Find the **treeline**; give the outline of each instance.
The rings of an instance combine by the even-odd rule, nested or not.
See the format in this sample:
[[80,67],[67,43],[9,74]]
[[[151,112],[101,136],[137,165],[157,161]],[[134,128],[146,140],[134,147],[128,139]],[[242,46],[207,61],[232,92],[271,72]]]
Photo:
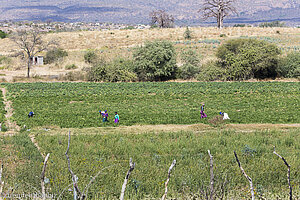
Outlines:
[[[117,58],[112,61],[108,62],[99,56],[95,51],[91,50],[87,51],[84,55],[85,62],[89,63],[91,67],[85,68],[81,71],[67,73],[64,78],[71,81],[76,80],[116,82],[153,81],[164,81],[176,79],[184,79],[182,80],[196,79],[200,81],[239,81],[251,79],[263,79],[270,78],[274,79],[278,77],[289,78],[300,78],[300,52],[289,53],[286,55],[282,55],[280,49],[274,44],[259,40],[253,39],[231,39],[219,46],[215,54],[216,58],[205,63],[202,63],[201,56],[194,49],[187,49],[176,52],[173,42],[160,40],[146,42],[143,46],[136,47],[133,52],[132,58]],[[50,56],[58,60],[60,56],[67,56],[66,52],[60,49],[56,49],[47,53],[45,60],[47,64]],[[74,65],[66,67],[69,69],[74,69],[78,67]]]

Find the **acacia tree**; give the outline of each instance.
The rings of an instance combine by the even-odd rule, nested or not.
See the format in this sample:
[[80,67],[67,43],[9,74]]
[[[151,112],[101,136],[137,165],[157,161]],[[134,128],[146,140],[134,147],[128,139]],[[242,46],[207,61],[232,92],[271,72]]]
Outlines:
[[223,26],[223,21],[225,17],[232,13],[236,13],[236,10],[233,4],[234,4],[236,0],[205,0],[205,1],[202,7],[198,12],[200,12],[201,13],[204,20],[206,20],[209,18],[216,18],[217,20],[217,26],[218,28],[222,28]]
[[150,14],[151,20],[151,24],[154,25],[156,24],[159,28],[169,28],[173,27],[174,23],[174,18],[173,16],[168,14],[166,11],[162,10],[158,10],[156,11],[152,11]]
[[36,54],[49,49],[50,48],[56,46],[56,42],[53,40],[47,42],[42,39],[42,33],[38,30],[32,30],[30,31],[20,31],[15,34],[11,37],[10,38],[13,42],[17,44],[17,45],[24,54],[26,59],[27,59],[27,78],[31,77],[30,76],[30,71],[32,63],[32,59]]

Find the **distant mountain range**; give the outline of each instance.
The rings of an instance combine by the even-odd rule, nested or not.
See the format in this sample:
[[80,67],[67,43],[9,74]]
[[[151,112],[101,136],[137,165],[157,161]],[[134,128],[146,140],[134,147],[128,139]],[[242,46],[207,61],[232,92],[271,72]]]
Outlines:
[[[17,21],[24,20],[34,21],[32,20],[75,22],[79,21],[90,22],[107,22],[133,24],[141,23],[146,24],[150,23],[149,13],[154,10],[162,9],[173,15],[175,19],[175,24],[180,25],[193,25],[207,23],[205,24],[213,23],[213,20],[206,22],[202,20],[198,12],[204,0],[153,0],[149,1],[145,0],[0,0],[0,21],[11,20]],[[237,0],[235,4],[238,14],[226,18],[225,23],[254,23],[277,20],[286,22],[287,24],[296,25],[300,25],[300,0]]]

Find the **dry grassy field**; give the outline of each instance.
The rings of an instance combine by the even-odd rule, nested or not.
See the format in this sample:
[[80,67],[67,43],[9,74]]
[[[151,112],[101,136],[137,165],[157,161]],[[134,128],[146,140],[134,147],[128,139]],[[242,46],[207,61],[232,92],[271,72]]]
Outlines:
[[[117,57],[123,57],[127,58],[131,56],[133,47],[143,44],[145,41],[158,39],[169,40],[173,42],[178,52],[186,48],[193,48],[200,54],[203,62],[214,57],[214,53],[217,47],[225,41],[232,38],[241,38],[239,37],[255,38],[268,41],[277,44],[281,49],[283,54],[289,51],[299,51],[300,47],[300,28],[268,28],[248,27],[224,28],[220,30],[213,27],[190,27],[192,34],[192,40],[184,40],[184,33],[187,28],[157,29],[149,29],[141,30],[137,29],[131,30],[114,30],[92,31],[69,32],[57,33],[51,33],[44,35],[44,40],[50,40],[55,39],[61,47],[68,52],[69,56],[63,60],[54,64],[40,67],[34,67],[32,71],[32,75],[52,75],[66,73],[64,67],[69,64],[75,64],[80,68],[88,66],[84,61],[83,56],[86,50],[91,49],[96,50],[99,55],[109,61]],[[0,64],[0,78],[10,79],[14,76],[21,76],[26,73],[25,62],[20,59],[12,58],[9,62]],[[8,39],[2,39],[0,42],[0,55],[8,56],[14,54],[18,49],[16,45]]]

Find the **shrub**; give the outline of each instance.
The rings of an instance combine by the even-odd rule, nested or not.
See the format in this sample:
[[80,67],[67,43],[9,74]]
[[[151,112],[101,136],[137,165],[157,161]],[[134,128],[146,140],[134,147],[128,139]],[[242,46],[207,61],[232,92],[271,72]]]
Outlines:
[[140,81],[164,81],[174,79],[176,75],[177,70],[176,59],[176,54],[175,49],[172,43],[168,41],[162,41],[158,40],[151,42],[146,42],[144,46],[139,47],[135,49],[133,55],[135,66],[135,71]]
[[200,57],[194,50],[190,49],[186,50],[188,51],[182,51],[181,54],[181,60],[183,64],[179,69],[178,77],[184,79],[190,79],[195,78],[200,71]]
[[2,39],[7,37],[9,35],[1,30],[0,31],[0,38]]
[[107,75],[106,63],[104,62],[99,62],[97,63],[93,66],[92,66],[88,72],[88,81],[92,81],[97,82],[104,81]]
[[234,24],[233,27],[245,27],[247,25],[243,24]]
[[187,39],[191,39],[192,38],[191,33],[191,32],[188,27],[187,25],[186,30],[184,33],[184,38]]
[[70,81],[77,81],[81,80],[82,81],[86,81],[87,77],[86,79],[86,72],[82,71],[73,71],[75,72],[71,71],[73,72],[69,72],[64,75],[65,76],[60,77],[60,79]]
[[135,72],[134,74],[134,65],[132,60],[128,60],[121,58],[122,59],[117,59],[113,61],[106,66],[107,70],[107,76],[106,81],[113,82],[130,82],[135,81],[137,80],[137,76]]
[[285,27],[285,23],[283,22],[278,21],[275,21],[271,22],[266,22],[259,24],[259,27]]
[[11,64],[12,61],[10,57],[2,56],[0,54],[0,64],[4,64],[8,65]]
[[200,72],[197,76],[197,80],[200,81],[209,81],[224,80],[226,79],[226,75],[225,77],[226,72],[225,69],[218,67],[216,62],[215,61],[211,61],[202,66],[202,68]]
[[97,62],[98,58],[95,52],[96,51],[88,50],[84,55],[84,59],[86,63],[88,63],[92,64]]
[[74,64],[69,64],[71,65],[66,65],[65,68],[66,70],[77,69],[78,67]]
[[44,60],[45,64],[50,64],[54,62],[58,61],[64,57],[68,56],[68,53],[64,50],[60,48],[56,48],[56,49],[51,50],[47,52]]
[[300,76],[300,52],[292,52],[294,53],[290,53],[285,57],[280,60],[280,63],[277,71],[280,76],[287,78],[299,78]]
[[226,80],[244,80],[253,78],[257,78],[261,79],[266,78],[275,78],[277,74],[276,70],[278,65],[280,52],[279,48],[275,45],[264,41],[252,39],[233,39],[229,40],[218,48],[216,55],[219,60],[218,64],[217,62],[218,67],[225,69],[226,73]]
[[110,63],[106,63],[102,62],[98,63],[92,67],[91,68],[88,72],[88,80],[90,81],[94,81],[99,82],[97,81],[114,82],[127,82],[136,81],[138,76],[134,73],[133,68],[133,61],[124,59],[120,58],[122,59],[117,59],[113,61]]
[[220,34],[220,37],[226,37],[226,34]]

